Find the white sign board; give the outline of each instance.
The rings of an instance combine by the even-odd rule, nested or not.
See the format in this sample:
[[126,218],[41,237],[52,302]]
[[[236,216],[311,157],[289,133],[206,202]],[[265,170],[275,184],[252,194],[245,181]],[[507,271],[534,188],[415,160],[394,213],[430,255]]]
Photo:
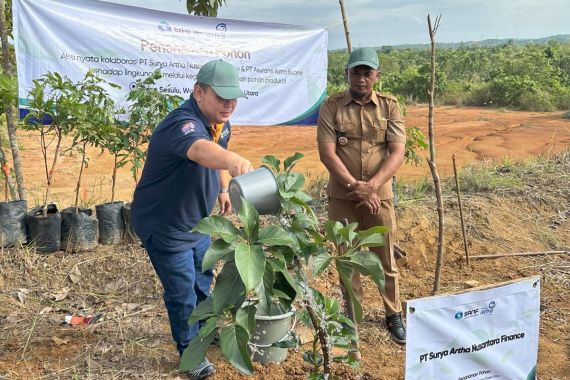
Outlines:
[[240,99],[231,123],[251,125],[298,124],[315,123],[319,106],[325,97],[327,74],[327,31],[322,28],[238,21],[234,20],[191,16],[92,0],[14,0],[14,36],[18,66],[19,100],[20,107],[25,107],[29,90],[33,85],[33,81],[49,71],[58,72],[75,80],[81,80],[89,68],[108,81],[121,85],[121,90],[109,90],[119,105],[125,105],[127,92],[135,80],[146,77],[159,68],[164,76],[158,84],[161,91],[188,98],[192,91],[198,69],[208,61],[221,58],[235,65],[240,71],[241,85],[249,99]]
[[535,378],[537,359],[540,306],[540,277],[533,277],[505,285],[454,295],[437,296],[409,301],[407,307],[406,380],[434,379],[445,380],[486,380],[491,379],[502,380],[530,380]]

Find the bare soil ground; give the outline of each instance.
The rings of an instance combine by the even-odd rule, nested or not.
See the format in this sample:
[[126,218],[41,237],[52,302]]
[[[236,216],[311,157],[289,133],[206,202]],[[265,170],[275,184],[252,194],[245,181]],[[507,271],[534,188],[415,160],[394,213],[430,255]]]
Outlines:
[[[143,250],[136,245],[119,245],[76,254],[59,253],[41,256],[27,247],[0,250],[0,379],[130,379],[183,378],[177,371],[178,360],[170,335],[166,314],[161,297],[161,286]],[[464,207],[471,255],[496,253],[570,249],[570,160],[567,154],[557,161],[545,161],[523,171],[521,188],[464,194]],[[474,280],[484,285],[535,275],[543,276],[538,379],[570,379],[570,306],[570,259],[567,254],[474,261],[468,267],[465,262],[456,201],[452,191],[446,191],[444,199],[446,210],[446,240],[441,292],[453,292],[467,288],[466,280]],[[451,173],[451,154],[455,153],[461,165],[496,158],[508,161],[567,150],[570,143],[570,121],[562,118],[560,113],[505,112],[486,109],[444,107],[436,109],[438,164],[442,177]],[[429,296],[432,288],[437,236],[434,201],[429,194],[419,199],[405,198],[398,210],[398,242],[408,254],[407,260],[400,262],[402,300]],[[372,283],[365,282],[364,320],[360,326],[363,363],[356,371],[341,365],[335,366],[335,374],[341,379],[403,379],[405,349],[391,342],[385,330],[383,305]],[[298,167],[314,180],[324,171],[315,151],[315,127],[241,127],[233,129],[232,148],[258,165],[260,156],[271,154],[283,158],[297,150],[306,154]],[[93,150],[81,197],[84,204],[91,206],[109,199],[112,159]],[[43,172],[36,136],[22,133],[20,142],[25,162],[25,173],[31,193],[30,208],[41,198]],[[305,347],[291,351],[286,362],[266,366],[256,365],[256,379],[305,379],[309,370],[300,357]],[[65,154],[56,176],[54,196],[62,208],[71,205],[79,158]],[[245,379],[224,360],[218,348],[210,348],[209,356],[219,370],[213,379]],[[86,328],[63,324],[65,315],[102,313],[102,319]],[[329,271],[313,281],[318,288],[330,295],[339,295],[335,272]],[[426,126],[427,113],[426,107],[408,107],[408,125]],[[119,199],[130,199],[133,186],[128,171],[123,170],[118,181]],[[419,167],[403,167],[398,176],[409,181],[424,177],[428,172],[427,165]],[[325,203],[322,190],[317,192]],[[500,170],[511,170],[508,164]]]

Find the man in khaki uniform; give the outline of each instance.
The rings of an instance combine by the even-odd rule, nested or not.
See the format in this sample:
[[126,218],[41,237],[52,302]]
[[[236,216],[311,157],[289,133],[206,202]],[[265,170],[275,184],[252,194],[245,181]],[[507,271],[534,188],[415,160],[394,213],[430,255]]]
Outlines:
[[[403,118],[398,103],[394,97],[381,94],[373,91],[373,85],[379,77],[379,65],[377,52],[369,47],[353,50],[349,58],[346,73],[350,88],[343,92],[331,95],[321,106],[317,132],[317,139],[320,158],[330,174],[328,187],[329,203],[329,219],[341,221],[345,217],[350,223],[357,222],[362,230],[379,225],[383,225],[389,228],[384,246],[370,249],[381,259],[385,274],[385,288],[382,295],[386,312],[386,323],[392,339],[400,344],[405,344],[406,332],[401,316],[402,308],[399,296],[398,279],[399,275],[394,256],[394,241],[396,225],[391,182],[394,174],[403,163],[406,138]],[[356,273],[352,280],[352,287],[361,302],[363,297],[359,274]]]

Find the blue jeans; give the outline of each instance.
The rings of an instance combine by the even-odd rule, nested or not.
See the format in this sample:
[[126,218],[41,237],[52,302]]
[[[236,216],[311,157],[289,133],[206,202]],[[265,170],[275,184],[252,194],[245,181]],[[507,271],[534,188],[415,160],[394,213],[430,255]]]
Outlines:
[[188,324],[189,318],[197,304],[209,296],[214,272],[210,269],[202,273],[202,262],[204,255],[211,243],[211,239],[206,236],[197,242],[195,247],[181,252],[169,252],[156,249],[152,244],[152,236],[144,244],[153,266],[164,288],[164,300],[168,313],[172,335],[181,356],[191,340],[197,335],[199,328],[198,323]]

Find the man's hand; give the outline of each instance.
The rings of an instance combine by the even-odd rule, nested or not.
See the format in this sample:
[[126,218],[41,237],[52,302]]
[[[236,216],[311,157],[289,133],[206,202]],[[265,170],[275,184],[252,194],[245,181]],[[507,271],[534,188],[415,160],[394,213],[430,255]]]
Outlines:
[[232,152],[231,151],[231,155],[229,155],[227,163],[227,169],[232,177],[235,177],[239,175],[244,174],[253,170],[253,168],[250,161]]
[[351,190],[347,195],[351,200],[358,202],[363,202],[368,200],[375,192],[374,186],[367,182],[361,181],[355,181],[355,182],[348,184],[348,189]]
[[366,207],[370,213],[370,214],[374,215],[378,215],[380,211],[381,203],[381,201],[376,193],[371,193],[371,194],[367,200],[362,201],[357,204],[357,207]]
[[223,215],[228,215],[232,210],[229,194],[226,192],[218,194],[218,200],[220,208],[220,214]]

